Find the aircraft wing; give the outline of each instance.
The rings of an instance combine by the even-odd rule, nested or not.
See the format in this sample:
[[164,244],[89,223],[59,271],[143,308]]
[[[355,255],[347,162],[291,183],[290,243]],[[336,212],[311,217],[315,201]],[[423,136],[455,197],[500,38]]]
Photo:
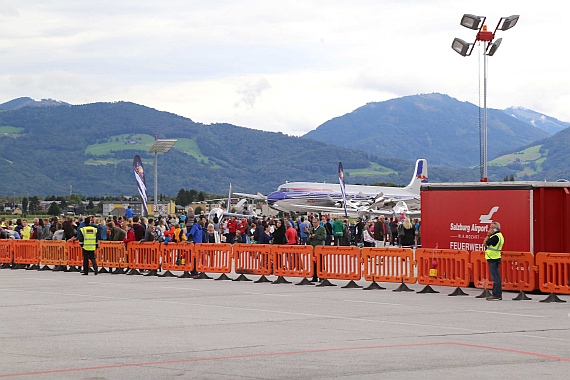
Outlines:
[[267,196],[265,196],[262,194],[258,192],[257,194],[253,194],[243,193],[233,192],[233,195],[236,195],[240,197],[251,199],[259,200],[263,200],[263,201],[267,200]]

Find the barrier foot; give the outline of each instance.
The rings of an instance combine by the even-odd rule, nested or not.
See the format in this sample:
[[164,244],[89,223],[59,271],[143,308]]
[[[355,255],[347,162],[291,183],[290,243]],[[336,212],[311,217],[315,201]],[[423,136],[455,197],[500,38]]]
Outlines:
[[51,270],[51,268],[47,265],[43,266],[45,267],[39,268],[36,270],[41,271]]
[[433,289],[430,285],[426,285],[423,289],[417,292],[419,294],[436,293],[440,293],[440,292]]
[[196,278],[197,279],[212,279],[212,277],[209,277],[205,272],[201,272]]
[[23,265],[19,264],[13,264],[11,267],[12,270],[17,269],[22,269],[24,268]]
[[131,269],[130,271],[125,274],[127,275],[141,275],[141,273],[136,269]]
[[516,297],[511,300],[531,300],[533,299],[529,297],[522,291],[520,291]]
[[381,286],[373,280],[371,284],[367,287],[362,289],[365,290],[383,290],[387,289]]
[[322,282],[314,286],[317,287],[321,287],[332,286],[336,286],[335,284],[329,283],[331,282],[327,279],[324,279]]
[[219,281],[222,280],[222,281],[224,280],[228,281],[227,280],[231,281],[232,279],[228,277],[224,272],[221,276],[213,280]]
[[4,269],[12,268],[10,267],[12,266],[8,263],[3,263],[5,264],[2,264],[1,268]]
[[166,271],[160,275],[158,276],[161,277],[177,277],[168,270]]
[[413,292],[415,291],[411,289],[405,284],[403,278],[402,281],[399,287],[398,288],[393,290],[393,292],[404,292],[402,291],[409,292]]
[[489,289],[485,289],[481,294],[475,297],[476,298],[483,298],[487,299],[485,298],[492,296],[492,294],[490,290]]
[[286,280],[283,276],[278,276],[278,277],[274,282],[273,280],[272,284],[290,284],[291,282]]
[[78,268],[74,266],[70,266],[68,270],[70,272],[79,272]]
[[60,272],[68,272],[67,266],[61,265],[56,266],[53,270],[53,271]]
[[450,296],[468,296],[468,294],[463,291],[460,287],[458,287],[450,294],[447,295]]
[[267,279],[265,275],[263,275],[257,280],[253,282],[256,283],[269,283],[272,281],[268,279]]
[[143,276],[158,276],[158,273],[156,269],[152,269],[154,270],[151,270],[146,274]]
[[559,298],[556,294],[552,293],[545,299],[543,300],[538,301],[541,302],[547,303],[556,302],[566,302],[566,301]]
[[184,271],[182,275],[178,276],[178,278],[193,278],[193,276],[189,273],[191,272],[185,271]]
[[294,285],[314,285],[313,283],[306,278],[304,278],[298,283]]
[[125,274],[126,272],[125,273],[125,268],[117,268],[113,271],[111,271],[111,274]]
[[353,280],[351,280],[348,284],[342,287],[343,288],[362,288],[364,287],[359,285]]
[[102,267],[98,269],[98,273],[109,273],[109,271],[103,267]]
[[232,281],[253,281],[249,279],[243,274],[241,274],[237,277],[239,278],[237,278]]
[[38,264],[34,264],[32,265],[31,265],[27,267],[24,266],[24,269],[29,270],[40,270],[40,265]]

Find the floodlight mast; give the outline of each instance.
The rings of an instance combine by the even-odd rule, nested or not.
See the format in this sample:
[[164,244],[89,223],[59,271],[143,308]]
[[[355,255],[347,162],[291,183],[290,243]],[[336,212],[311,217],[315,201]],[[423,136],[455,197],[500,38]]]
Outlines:
[[469,29],[478,30],[474,43],[470,44],[456,37],[452,44],[452,49],[462,56],[470,56],[477,41],[483,41],[484,45],[483,53],[484,71],[483,87],[484,97],[484,111],[483,154],[482,161],[483,171],[480,182],[488,182],[487,165],[487,56],[493,56],[502,42],[502,38],[492,42],[498,29],[505,31],[515,26],[519,19],[519,15],[514,15],[500,18],[498,23],[493,32],[489,32],[485,24],[486,16],[477,16],[470,14],[464,14],[459,24]]
[[153,214],[155,217],[158,210],[157,202],[158,194],[158,179],[157,160],[157,156],[159,152],[166,153],[173,147],[177,141],[176,139],[158,139],[157,134],[155,134],[155,141],[148,151],[149,152],[154,152],[154,207]]

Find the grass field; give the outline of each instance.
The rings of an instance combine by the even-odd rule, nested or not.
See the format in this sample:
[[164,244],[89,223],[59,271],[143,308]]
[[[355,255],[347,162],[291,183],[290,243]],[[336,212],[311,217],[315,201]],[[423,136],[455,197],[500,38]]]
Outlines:
[[[154,142],[154,137],[142,134],[124,134],[112,136],[105,142],[88,146],[84,152],[96,156],[104,156],[108,155],[113,151],[128,150],[136,150],[147,151]],[[215,168],[220,166],[211,163],[208,157],[202,154],[196,142],[193,139],[181,138],[180,137],[173,148],[193,157],[204,165],[211,165]],[[86,160],[86,165],[98,165],[115,164],[119,161],[115,159],[109,159],[103,157],[99,158]],[[150,164],[153,162],[142,162],[145,164]]]
[[10,126],[0,126],[0,136],[2,135],[6,135],[14,137],[18,137],[20,132],[23,132],[24,129],[22,128]]
[[345,169],[345,172],[352,176],[377,176],[380,174],[384,175],[391,174],[398,174],[394,170],[384,167],[376,163],[370,163],[370,166],[368,168],[350,169]]
[[518,159],[523,162],[528,161],[536,161],[538,165],[538,160],[543,157],[539,150],[543,145],[539,145],[537,146],[531,147],[522,151],[502,156],[495,159],[489,162],[489,165],[502,166],[506,166],[510,161]]

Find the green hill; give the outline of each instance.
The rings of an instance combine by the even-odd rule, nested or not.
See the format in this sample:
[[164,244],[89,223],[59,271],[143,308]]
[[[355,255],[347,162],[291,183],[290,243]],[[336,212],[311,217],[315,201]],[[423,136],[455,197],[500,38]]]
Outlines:
[[[153,172],[154,155],[147,152],[154,139],[155,132],[159,138],[174,138],[179,140],[172,150],[158,157],[160,193],[174,195],[181,189],[198,189],[214,193],[226,193],[230,182],[235,191],[268,193],[286,181],[336,181],[338,162],[342,160],[348,183],[392,182],[399,184],[407,183],[412,176],[413,162],[401,159],[386,158],[306,139],[223,124],[204,125],[183,117],[127,102],[98,103],[75,106],[29,107],[0,112],[0,174],[4,180],[0,182],[0,194],[66,194],[72,184],[74,192],[86,195],[99,195],[136,194],[137,190],[132,167],[133,156],[140,154],[148,174]],[[149,194],[154,192],[153,175],[147,175]]]

